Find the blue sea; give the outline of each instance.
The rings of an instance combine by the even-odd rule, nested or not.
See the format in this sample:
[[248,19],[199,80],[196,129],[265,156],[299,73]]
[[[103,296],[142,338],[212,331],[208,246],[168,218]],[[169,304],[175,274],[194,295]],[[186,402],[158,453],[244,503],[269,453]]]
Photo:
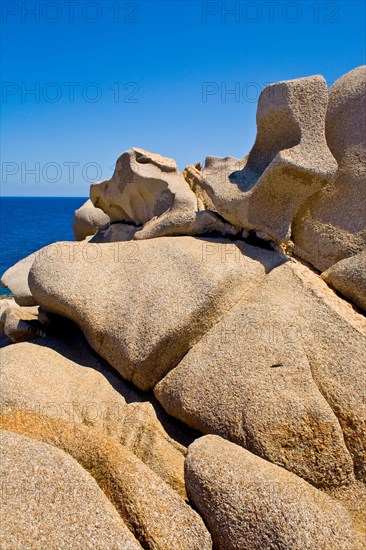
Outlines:
[[[74,211],[85,202],[88,198],[62,197],[0,197],[0,238],[1,242],[0,263],[0,274],[29,254],[53,242],[67,240],[74,240],[72,229]],[[8,291],[0,286],[0,294],[7,294]]]

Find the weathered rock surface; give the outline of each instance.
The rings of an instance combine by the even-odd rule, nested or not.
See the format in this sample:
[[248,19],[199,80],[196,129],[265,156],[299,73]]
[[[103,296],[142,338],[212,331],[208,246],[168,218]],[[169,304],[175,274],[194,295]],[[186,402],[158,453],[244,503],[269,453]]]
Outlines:
[[188,184],[178,171],[175,161],[149,152],[141,149],[133,148],[121,155],[117,161],[115,171],[111,179],[92,185],[90,192],[92,203],[109,215],[112,222],[128,222],[138,225],[142,225],[172,207],[174,203],[193,212],[196,210],[196,199]]
[[182,172],[183,177],[188,183],[197,198],[198,210],[207,210],[214,211],[216,210],[214,204],[208,195],[204,188],[204,176],[202,172],[202,167],[200,163],[196,163],[185,167],[185,168]]
[[29,289],[28,280],[29,272],[37,253],[34,253],[21,260],[4,272],[1,278],[1,284],[10,290],[17,304],[21,306],[33,306],[37,305]]
[[[175,236],[181,233],[185,235],[210,235],[236,237],[240,237],[240,231],[236,228],[224,220],[214,212],[206,211],[200,211],[195,214],[193,225],[190,221],[186,226],[180,226],[179,230],[175,225],[164,226],[164,236]],[[92,243],[119,242],[129,241],[135,239],[140,240],[139,228],[130,224],[122,223],[114,223],[107,228],[99,231],[88,241]],[[136,246],[132,243],[131,250]]]
[[353,256],[340,261],[332,266],[320,276],[332,287],[345,297],[362,309],[366,311],[366,250]]
[[204,186],[218,213],[234,225],[266,234],[272,240],[276,242],[286,241],[290,238],[292,221],[301,204],[311,195],[323,187],[336,172],[337,164],[326,143],[324,128],[328,98],[326,82],[320,75],[282,82],[267,86],[259,98],[257,114],[257,139],[251,151],[243,160],[228,157],[222,159],[207,157],[204,170]]
[[204,519],[211,533],[215,550],[287,549],[300,550],[317,548],[327,550],[342,550],[360,548],[348,514],[344,508],[334,500],[291,473],[252,454],[236,445],[216,436],[205,436],[195,441],[189,448],[185,466],[187,490],[190,498]]
[[[0,301],[0,425],[5,443],[4,477],[2,505],[5,527],[0,534],[0,546],[8,550],[15,548],[144,548],[148,550],[210,550],[285,550],[366,550],[366,410],[364,404],[366,361],[366,319],[352,303],[366,310],[366,66],[341,77],[328,91],[323,77],[316,76],[270,85],[260,96],[257,114],[257,139],[245,159],[207,157],[204,172],[198,162],[179,172],[175,161],[134,147],[119,157],[112,179],[91,186],[91,198],[74,215],[75,242],[60,242],[41,249],[8,270],[0,281],[12,291],[16,300]],[[321,276],[288,255],[292,254],[323,272]],[[153,392],[144,394],[128,383]],[[200,433],[211,434],[192,442]]]
[[45,338],[41,344],[23,343],[4,348],[0,352],[0,368],[1,386],[0,405],[3,410],[14,408],[21,410],[26,414],[31,413],[38,414],[58,420],[63,419],[71,423],[80,423],[97,428],[119,441],[131,450],[185,499],[183,467],[185,448],[169,437],[157,417],[152,405],[134,389],[130,387],[103,361],[94,355],[79,335],[69,335],[67,342],[54,338]]
[[162,236],[185,235],[198,235],[217,231],[224,235],[236,235],[239,231],[223,220],[213,212],[205,211],[202,198],[205,193],[202,189],[197,197],[193,189],[198,189],[196,181],[200,178],[198,170],[192,173],[193,169],[187,168],[185,173],[180,173],[174,160],[157,155],[141,149],[133,148],[121,155],[117,161],[115,171],[111,179],[91,186],[90,195],[93,204],[104,211],[110,218],[112,222],[124,222],[138,226],[132,237],[137,240],[149,239]]
[[141,547],[92,477],[72,458],[64,452],[54,447],[8,431],[2,431],[0,435],[1,445],[1,459],[0,464],[2,484],[2,497],[0,501],[2,524],[0,532],[0,545],[5,550],[32,548],[48,548],[99,549],[141,550]]
[[257,249],[242,242],[218,241],[185,237],[166,238],[133,243],[89,244],[73,247],[72,261],[67,243],[56,243],[58,253],[52,265],[39,256],[30,273],[30,286],[33,294],[46,310],[66,316],[78,324],[86,336],[92,348],[103,357],[126,378],[143,390],[151,389],[172,368],[177,365],[190,348],[235,304],[242,295],[261,283],[268,271],[286,259],[282,256],[270,251]]
[[365,480],[365,439],[366,420],[363,402],[365,363],[366,325],[364,318],[341,300],[314,274],[296,262],[288,262],[271,271],[263,282],[243,299],[223,320],[215,325],[198,344],[191,348],[179,365],[168,374],[155,388],[155,394],[168,413],[202,432],[218,434],[295,473],[319,487],[339,486],[352,480],[354,467],[358,477]]
[[360,543],[354,546],[358,549],[359,547],[360,550],[366,548],[366,484],[360,481],[356,481],[351,484],[330,490],[326,492],[330,497],[336,500],[348,511]]
[[193,221],[197,210],[197,199],[182,175],[178,170],[175,161],[149,152],[141,149],[133,148],[121,155],[117,161],[115,171],[111,179],[91,186],[90,195],[93,204],[104,211],[113,222],[126,222],[144,226],[138,233],[139,238],[150,238],[154,236],[159,236],[162,232],[162,225],[184,226]]
[[33,438],[59,447],[68,453],[91,473],[143,547],[150,550],[211,550],[211,538],[200,517],[182,498],[124,446],[95,429],[79,424],[70,424],[63,420],[56,421],[50,418],[33,415],[24,415],[23,411],[14,411],[4,415],[1,419],[3,428],[27,435]]
[[203,235],[216,233],[220,237],[239,237],[241,232],[238,228],[227,222],[215,212],[204,210],[195,212],[194,216],[186,220],[181,219],[179,223],[175,220],[170,219],[171,215],[170,210],[159,218],[148,223],[141,231],[137,231],[134,236],[135,240],[148,239],[157,237],[168,236],[187,235],[191,236],[198,235]]
[[[130,241],[134,239],[134,236],[139,229],[140,228],[132,224],[124,223],[113,223],[106,228],[97,231],[94,236],[90,239],[90,243],[122,242],[126,241]],[[137,249],[138,245],[134,243],[135,244],[131,244],[131,249]]]
[[301,208],[293,224],[293,238],[295,245],[295,252],[318,269],[324,271],[337,262],[366,249],[366,76],[366,65],[355,69],[343,76],[333,84],[329,91],[329,101],[326,119],[326,136],[328,145],[339,165],[338,172],[334,181],[309,199]]
[[80,208],[75,211],[73,222],[73,230],[76,241],[82,241],[87,237],[95,234],[100,229],[109,224],[110,220],[108,215],[99,208],[96,208],[89,198]]
[[39,308],[35,306],[31,307],[21,307],[17,305],[13,299],[4,299],[0,301],[0,334],[7,337],[13,342],[18,342],[36,339],[45,336],[44,327],[39,320]]

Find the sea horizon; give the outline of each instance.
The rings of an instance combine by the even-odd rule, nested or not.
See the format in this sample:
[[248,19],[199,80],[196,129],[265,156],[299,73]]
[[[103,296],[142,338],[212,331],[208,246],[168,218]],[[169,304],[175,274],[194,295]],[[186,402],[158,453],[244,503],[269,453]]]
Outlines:
[[[73,228],[72,230],[74,211],[86,201],[88,197],[74,196],[0,196],[0,234],[1,238],[0,261],[0,277],[9,268],[32,253],[54,242],[61,241],[74,241]],[[5,288],[0,285],[0,296],[9,296],[12,294]]]

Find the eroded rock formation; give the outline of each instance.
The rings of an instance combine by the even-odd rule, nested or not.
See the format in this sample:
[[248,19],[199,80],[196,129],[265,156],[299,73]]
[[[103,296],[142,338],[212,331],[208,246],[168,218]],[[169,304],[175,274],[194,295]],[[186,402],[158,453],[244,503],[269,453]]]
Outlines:
[[335,178],[322,190],[310,197],[300,208],[293,225],[293,237],[296,253],[322,271],[339,261],[366,249],[366,67],[359,67],[343,76],[333,84],[329,91],[329,99],[325,125],[327,143],[338,164],[338,170]]
[[[359,550],[366,548],[366,421],[364,401],[366,363],[365,276],[365,68],[360,67],[339,79],[328,91],[323,77],[315,76],[271,85],[260,95],[257,116],[257,139],[245,159],[207,157],[204,170],[198,162],[179,172],[175,161],[135,148],[120,155],[112,179],[92,185],[90,200],[75,213],[74,229],[77,242],[60,242],[46,247],[9,269],[1,279],[16,298],[0,302],[1,434],[4,449],[3,474],[5,486],[15,489],[1,503],[5,520],[0,536],[3,548],[46,547],[176,550],[332,549]],[[54,485],[62,498],[80,484],[75,502],[53,502]],[[25,498],[36,485],[42,487],[42,505]]]
[[257,114],[257,138],[252,150],[243,160],[228,157],[223,159],[208,157],[205,164],[204,175],[205,188],[218,212],[232,223],[241,227],[263,233],[276,242],[286,241],[290,239],[292,221],[300,206],[306,199],[324,186],[335,174],[337,165],[326,143],[324,127],[328,100],[326,81],[320,75],[306,78],[274,84],[266,88],[259,98]]

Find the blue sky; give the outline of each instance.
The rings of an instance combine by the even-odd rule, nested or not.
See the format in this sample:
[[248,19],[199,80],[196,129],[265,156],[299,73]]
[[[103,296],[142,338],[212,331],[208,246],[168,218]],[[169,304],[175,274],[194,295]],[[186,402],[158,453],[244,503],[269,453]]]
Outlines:
[[110,178],[118,154],[134,145],[176,159],[180,168],[211,155],[243,157],[251,147],[255,138],[256,103],[259,93],[267,83],[320,73],[331,83],[351,69],[365,63],[365,3],[361,1],[310,1],[287,2],[266,0],[253,2],[141,1],[60,1],[19,2],[2,0],[2,137],[1,142],[2,164],[1,195],[87,196],[91,180]]

